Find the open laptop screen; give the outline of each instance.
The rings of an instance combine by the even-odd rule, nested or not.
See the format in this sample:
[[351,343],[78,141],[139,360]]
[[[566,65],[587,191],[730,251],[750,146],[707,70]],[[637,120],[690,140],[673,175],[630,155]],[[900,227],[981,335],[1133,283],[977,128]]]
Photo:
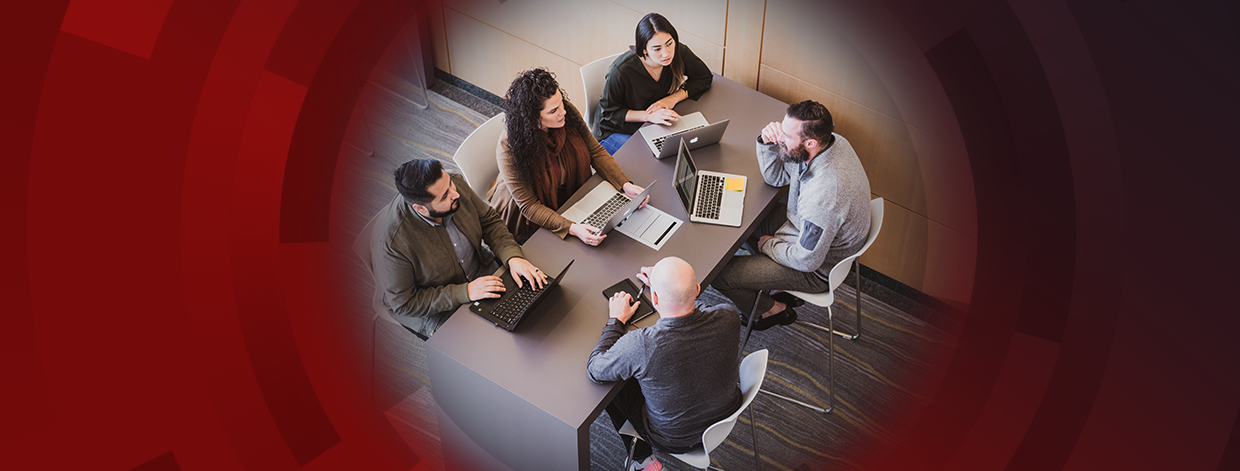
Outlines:
[[678,152],[675,177],[673,183],[687,211],[692,212],[692,204],[695,193],[696,177],[696,169],[689,156],[687,147],[682,140],[680,144]]

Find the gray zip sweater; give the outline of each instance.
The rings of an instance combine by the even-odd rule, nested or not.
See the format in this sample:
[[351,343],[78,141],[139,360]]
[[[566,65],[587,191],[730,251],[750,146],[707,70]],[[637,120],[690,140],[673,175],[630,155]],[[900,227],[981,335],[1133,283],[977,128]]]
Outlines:
[[765,144],[759,135],[757,143],[757,157],[766,183],[776,187],[789,185],[787,220],[759,250],[781,265],[804,272],[816,272],[824,281],[835,264],[860,250],[868,236],[870,220],[870,188],[867,176],[854,150],[846,139],[833,133],[834,143],[807,164],[781,162],[779,158],[780,149],[777,143]]
[[593,381],[601,383],[636,378],[645,397],[646,427],[653,441],[665,446],[690,447],[700,442],[702,434],[708,426],[729,416],[739,408],[742,402],[739,386],[737,353],[740,331],[737,310],[728,304],[708,307],[699,301],[693,314],[678,318],[661,318],[655,325],[627,333],[621,325],[605,326],[598,344],[587,361],[587,371]]

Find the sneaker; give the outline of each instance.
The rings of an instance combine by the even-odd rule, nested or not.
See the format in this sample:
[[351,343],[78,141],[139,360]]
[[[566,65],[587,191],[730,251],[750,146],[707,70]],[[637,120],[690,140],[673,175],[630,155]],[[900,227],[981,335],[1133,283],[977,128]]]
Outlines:
[[652,455],[640,462],[634,462],[629,466],[629,471],[661,471],[663,467],[660,461]]

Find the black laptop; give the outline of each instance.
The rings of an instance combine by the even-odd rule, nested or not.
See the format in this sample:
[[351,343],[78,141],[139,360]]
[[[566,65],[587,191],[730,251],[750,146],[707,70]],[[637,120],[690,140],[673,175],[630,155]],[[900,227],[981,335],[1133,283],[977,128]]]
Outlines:
[[523,287],[518,288],[513,278],[511,269],[505,269],[501,276],[506,290],[500,298],[489,298],[472,302],[470,310],[510,332],[514,330],[519,322],[530,312],[535,309],[551,290],[556,287],[574,261],[570,261],[554,279],[550,281],[541,289],[533,289],[533,284],[525,279]]

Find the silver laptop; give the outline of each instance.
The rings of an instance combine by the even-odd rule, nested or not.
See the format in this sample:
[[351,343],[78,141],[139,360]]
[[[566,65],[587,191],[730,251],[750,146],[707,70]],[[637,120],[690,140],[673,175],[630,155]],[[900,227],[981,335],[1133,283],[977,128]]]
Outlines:
[[616,190],[610,183],[605,180],[597,185],[584,197],[561,215],[576,223],[584,223],[599,228],[598,234],[605,234],[627,218],[641,205],[657,181],[652,182],[636,197],[630,199],[624,192]]
[[718,143],[722,138],[730,120],[725,120],[710,124],[699,111],[683,116],[671,126],[656,125],[642,127],[639,131],[655,158],[661,159],[675,155],[679,146],[679,141],[686,140],[689,144],[689,149],[695,149],[708,145]]
[[746,180],[745,176],[706,171],[699,171],[693,162],[686,142],[682,140],[679,146],[673,185],[683,203],[691,221],[733,226],[740,226],[742,219]]

